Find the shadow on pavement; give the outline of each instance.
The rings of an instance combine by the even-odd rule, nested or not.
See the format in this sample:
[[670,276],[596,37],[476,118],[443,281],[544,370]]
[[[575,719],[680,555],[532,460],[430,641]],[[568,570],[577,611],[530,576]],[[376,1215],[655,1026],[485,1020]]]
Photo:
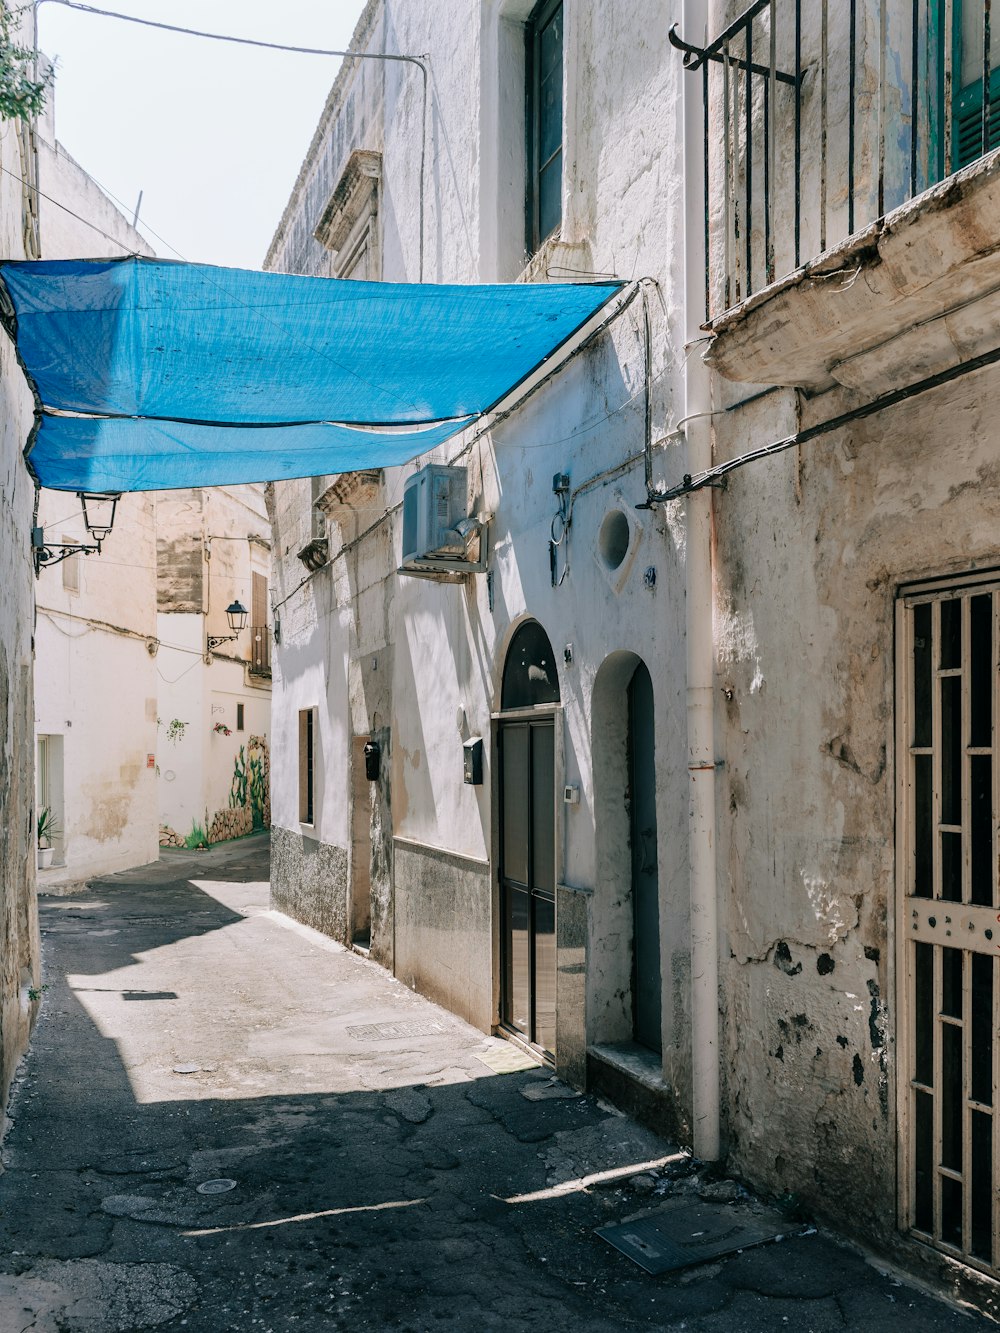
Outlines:
[[[471,1330],[748,1329],[948,1329],[959,1326],[955,1311],[882,1278],[857,1256],[819,1235],[793,1239],[680,1275],[652,1279],[593,1234],[657,1201],[634,1177],[643,1165],[670,1155],[671,1147],[589,1096],[561,1095],[532,1100],[522,1094],[550,1081],[547,1070],[495,1075],[480,1058],[489,1039],[403,989],[376,966],[281,927],[268,911],[259,853],[228,869],[205,862],[101,882],[82,898],[42,901],[48,990],[32,1050],[18,1080],[0,1179],[0,1329],[44,1333],[340,1329]],[[434,1030],[412,1040],[351,1037],[390,1020]],[[212,882],[211,894],[178,877],[178,869]],[[598,1170],[608,1174],[600,1185],[580,1183]]]

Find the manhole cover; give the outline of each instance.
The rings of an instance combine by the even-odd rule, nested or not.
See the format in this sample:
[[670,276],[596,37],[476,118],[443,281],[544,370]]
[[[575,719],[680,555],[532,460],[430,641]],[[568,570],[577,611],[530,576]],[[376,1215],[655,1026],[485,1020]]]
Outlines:
[[402,1038],[434,1035],[446,1033],[448,1029],[440,1022],[432,1020],[417,1020],[377,1024],[350,1026],[346,1029],[348,1035],[357,1040],[392,1040]]
[[228,1192],[235,1188],[237,1183],[234,1179],[220,1178],[204,1182],[196,1187],[199,1193],[205,1195],[212,1195]]
[[598,1228],[596,1233],[651,1274],[658,1274],[683,1268],[771,1241],[787,1232],[787,1224],[777,1215],[759,1216],[742,1209],[738,1210],[721,1205],[685,1202],[627,1223]]
[[200,1071],[201,1067],[199,1064],[189,1063],[179,1064],[173,1067],[173,1072],[180,1074],[192,1074]]

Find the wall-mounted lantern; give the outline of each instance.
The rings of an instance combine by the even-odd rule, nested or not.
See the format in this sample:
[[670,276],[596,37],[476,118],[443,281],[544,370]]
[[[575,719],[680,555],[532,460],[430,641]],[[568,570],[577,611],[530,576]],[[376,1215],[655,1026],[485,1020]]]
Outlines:
[[247,610],[238,600],[234,600],[226,609],[227,620],[232,633],[224,636],[217,636],[209,635],[207,639],[208,652],[210,653],[221,644],[237,639],[240,633],[246,626],[248,615]]
[[379,777],[380,765],[380,747],[376,741],[369,739],[366,743],[363,750],[365,766],[366,779],[370,781],[377,781]]
[[31,542],[36,576],[42,567],[56,564],[75,554],[100,553],[103,543],[111,533],[121,493],[99,493],[77,492],[82,508],[85,525],[88,533],[93,539],[93,543],[54,543],[46,541],[43,527],[33,526]]

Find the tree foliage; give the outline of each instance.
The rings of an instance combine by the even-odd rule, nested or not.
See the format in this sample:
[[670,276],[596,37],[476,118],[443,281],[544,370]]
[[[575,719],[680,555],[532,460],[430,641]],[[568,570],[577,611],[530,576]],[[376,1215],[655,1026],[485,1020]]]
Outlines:
[[52,81],[53,71],[47,68],[38,78],[38,51],[20,44],[18,31],[20,17],[26,10],[9,8],[5,0],[0,0],[0,119],[7,120],[36,115],[42,111],[48,89]]

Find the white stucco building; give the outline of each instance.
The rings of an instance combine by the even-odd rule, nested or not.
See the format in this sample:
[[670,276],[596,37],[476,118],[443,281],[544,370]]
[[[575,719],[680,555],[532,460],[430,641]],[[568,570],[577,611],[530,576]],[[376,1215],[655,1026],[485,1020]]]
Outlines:
[[[122,495],[113,528],[100,554],[77,554],[42,567],[36,586],[35,676],[36,806],[53,810],[52,863],[38,873],[42,889],[66,891],[89,878],[157,860],[162,828],[175,831],[162,841],[222,840],[267,825],[270,664],[267,519],[260,486]],[[143,239],[56,140],[51,108],[38,126],[39,167],[48,199],[42,200],[45,258],[104,257],[153,253]],[[40,491],[37,522],[57,555],[60,543],[90,542],[77,495]],[[236,600],[247,610],[242,632],[232,637],[224,609]]]
[[[155,777],[157,678],[151,649],[156,640],[156,558],[154,501],[145,495],[124,495],[118,503],[113,529],[99,554],[75,554],[41,567],[35,586],[36,610],[35,655],[36,808],[52,811],[51,864],[39,872],[43,888],[83,883],[90,874],[113,872],[157,858],[157,798]],[[40,202],[43,258],[119,258],[130,253],[153,254],[146,242],[95,183],[57,141],[51,102],[38,127],[38,170],[45,196]],[[37,522],[56,557],[62,544],[93,544],[85,525],[82,505],[76,494],[39,491]]]
[[[679,209],[680,139],[675,125],[684,75],[648,6],[409,5],[370,3],[354,37],[360,50],[431,54],[427,106],[420,63],[347,62],[336,83],[265,264],[278,270],[369,279],[436,282],[585,281],[598,274],[644,279],[601,313],[608,326],[502,423],[395,470],[274,485],[272,499],[276,639],[273,794],[273,901],[301,919],[366,948],[398,976],[488,1031],[498,1026],[543,1053],[570,1081],[621,1085],[657,1103],[662,1122],[689,1125],[687,778],[685,765],[683,529],[679,510],[640,512],[646,465],[661,480],[679,466],[677,441],[661,442],[680,413],[684,337]],[[486,522],[480,569],[448,582],[402,573],[407,482],[430,462],[458,467],[461,513]],[[465,782],[464,758],[481,740],[481,779]]]
[[[269,762],[271,639],[268,582],[270,567],[269,529],[261,486],[235,486],[165,492],[156,497],[158,592],[158,780],[161,841],[219,841],[268,826],[270,821]],[[235,603],[246,613],[232,627],[226,613]]]
[[[351,944],[479,1026],[530,1044],[572,1082],[605,1089],[775,1194],[793,1194],[811,1208],[988,1301],[998,1274],[997,873],[998,440],[991,400],[999,358],[996,258],[999,107],[983,117],[1000,87],[982,3],[964,3],[949,27],[933,5],[686,2],[673,17],[651,4],[414,4],[372,0],[354,35],[358,51],[428,56],[427,105],[421,63],[345,62],[266,260],[275,269],[328,276],[424,282],[567,281],[609,274],[640,281],[628,308],[500,422],[401,469],[275,485],[271,498],[275,610],[274,903]],[[448,582],[402,573],[414,476],[429,462],[464,468],[463,512],[488,528],[479,569]],[[482,739],[482,784],[463,782],[463,758]]]

